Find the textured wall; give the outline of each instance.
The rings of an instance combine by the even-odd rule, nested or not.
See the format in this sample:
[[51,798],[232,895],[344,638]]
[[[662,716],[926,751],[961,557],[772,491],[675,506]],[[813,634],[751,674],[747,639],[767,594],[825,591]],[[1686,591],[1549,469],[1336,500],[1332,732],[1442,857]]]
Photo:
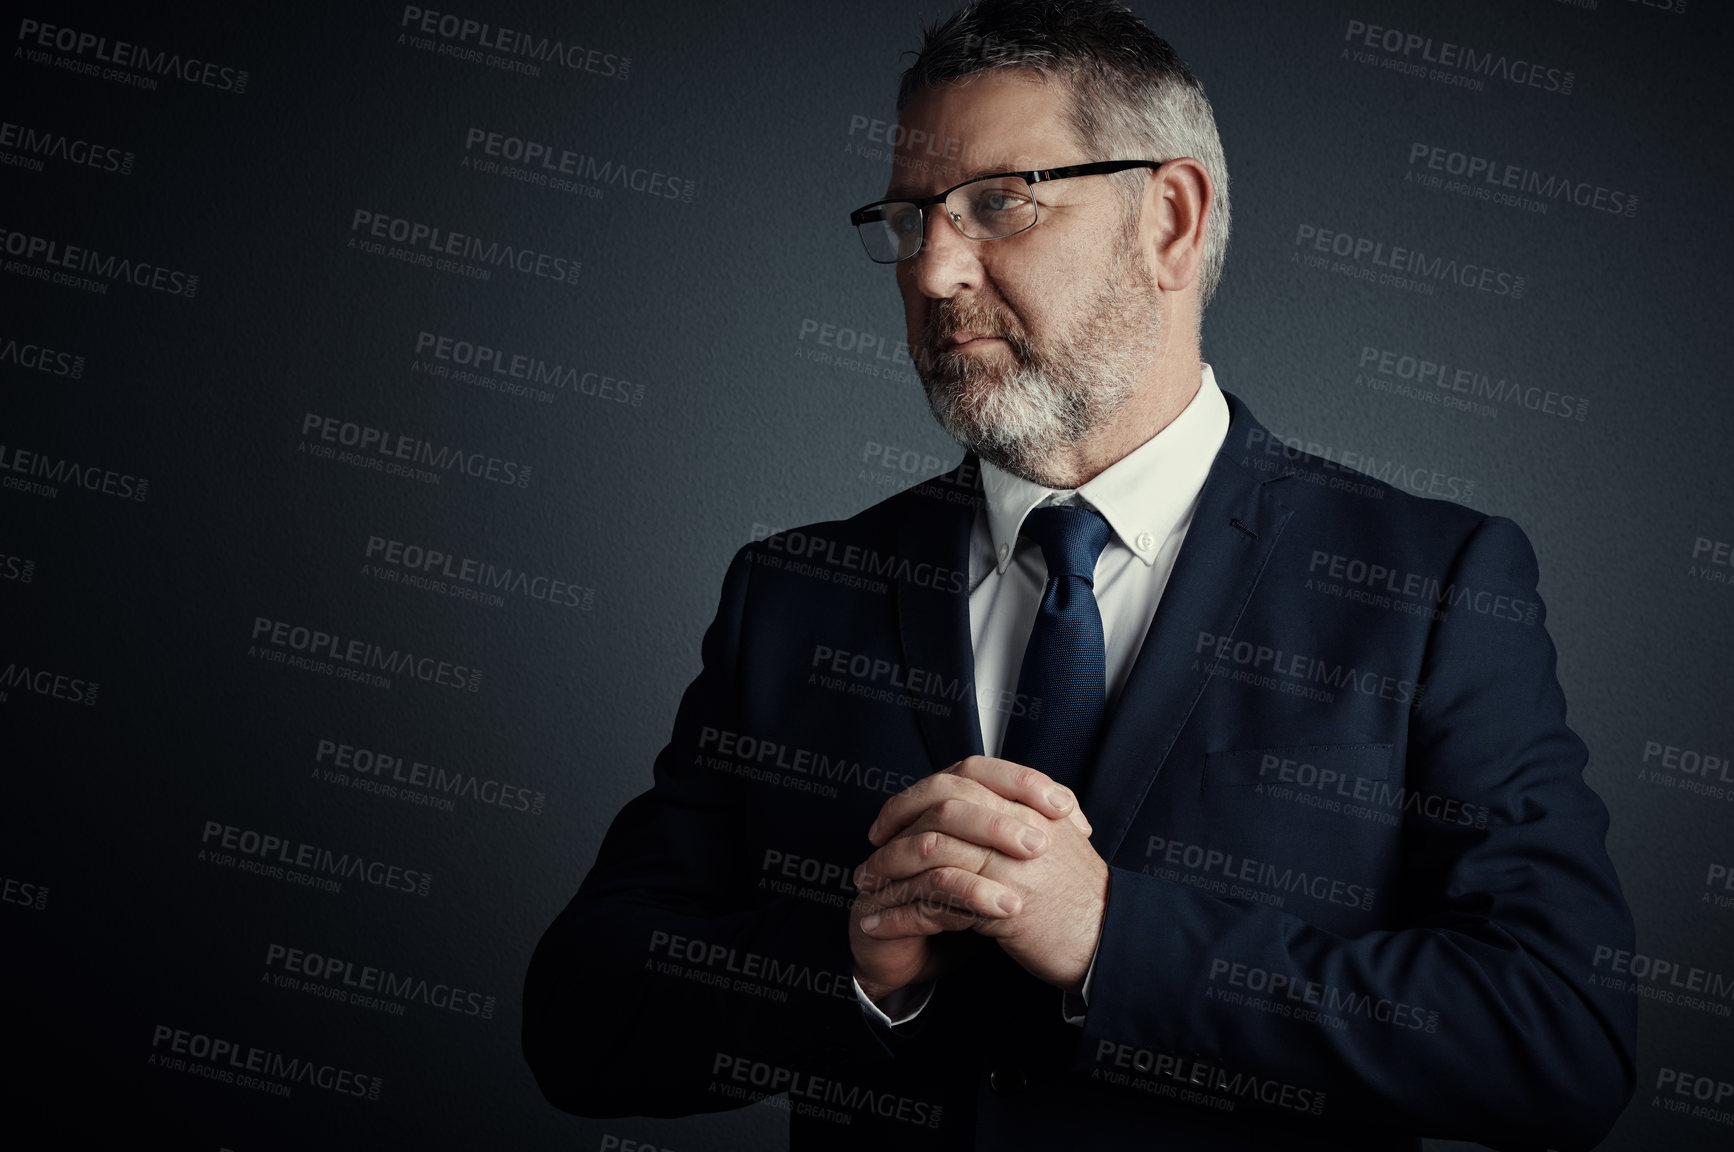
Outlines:
[[[610,1137],[685,1151],[780,1146],[787,1115],[766,1107],[683,1120],[579,1121],[545,1105],[517,1052],[521,976],[537,936],[578,884],[613,813],[647,784],[733,551],[757,532],[848,514],[960,457],[929,416],[906,354],[892,273],[864,260],[845,214],[882,193],[899,56],[949,4],[459,4],[438,10],[564,42],[560,62],[433,31],[393,4],[283,4],[217,19],[43,2],[12,6],[0,93],[0,733],[5,751],[0,924],[19,1117],[40,1104],[61,1125],[177,1130],[195,1147],[610,1147]],[[1614,811],[1610,844],[1637,915],[1644,981],[1639,1092],[1606,1147],[1724,1148],[1731,1132],[1691,1092],[1734,1109],[1734,913],[1728,657],[1734,608],[1728,491],[1729,39],[1725,10],[1699,0],[1290,3],[1192,0],[1134,6],[1195,68],[1213,100],[1232,172],[1236,218],[1223,288],[1205,319],[1205,359],[1266,425],[1340,462],[1519,521],[1535,544],[1573,724],[1592,748],[1589,778]],[[340,1086],[219,1083],[161,1064],[178,1029],[353,1072]],[[395,974],[397,995],[341,1002],[287,982],[290,949]],[[509,161],[516,140],[572,153],[568,174]],[[381,683],[353,678],[356,640],[396,661]],[[327,634],[323,658],[296,650],[315,631]]]

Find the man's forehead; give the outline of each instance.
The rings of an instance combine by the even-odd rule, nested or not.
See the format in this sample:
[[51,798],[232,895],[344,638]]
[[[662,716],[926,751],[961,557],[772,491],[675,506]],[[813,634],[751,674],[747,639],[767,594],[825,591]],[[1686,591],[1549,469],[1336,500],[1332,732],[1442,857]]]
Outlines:
[[1074,136],[1066,120],[1062,87],[1024,69],[967,77],[918,94],[905,109],[895,130],[894,170],[888,184],[887,197],[927,195],[982,175],[1047,167],[1066,162],[1057,155],[1073,148]]

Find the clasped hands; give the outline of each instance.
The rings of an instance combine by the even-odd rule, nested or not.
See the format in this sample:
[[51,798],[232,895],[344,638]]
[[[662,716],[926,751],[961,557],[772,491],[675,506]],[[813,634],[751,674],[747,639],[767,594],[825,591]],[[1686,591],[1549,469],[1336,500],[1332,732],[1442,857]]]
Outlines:
[[906,986],[936,979],[958,954],[942,934],[969,931],[993,939],[1030,974],[1066,992],[1080,992],[1099,940],[1110,871],[1088,840],[1091,828],[1072,792],[1035,769],[997,758],[972,756],[918,782],[885,802],[867,836],[877,848],[856,870],[854,880],[859,892],[851,910],[849,930],[857,983],[875,1002]]

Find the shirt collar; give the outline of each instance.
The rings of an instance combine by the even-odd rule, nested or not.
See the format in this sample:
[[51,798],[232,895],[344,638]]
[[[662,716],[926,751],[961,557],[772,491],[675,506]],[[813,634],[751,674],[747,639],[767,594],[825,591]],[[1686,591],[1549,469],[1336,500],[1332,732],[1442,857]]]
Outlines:
[[1201,385],[1185,409],[1155,436],[1075,490],[1054,489],[1017,477],[984,460],[979,463],[996,568],[1002,575],[1010,565],[1025,515],[1042,504],[1082,502],[1101,513],[1122,543],[1148,567],[1153,564],[1161,546],[1195,500],[1227,432],[1230,414],[1208,363],[1201,365]]

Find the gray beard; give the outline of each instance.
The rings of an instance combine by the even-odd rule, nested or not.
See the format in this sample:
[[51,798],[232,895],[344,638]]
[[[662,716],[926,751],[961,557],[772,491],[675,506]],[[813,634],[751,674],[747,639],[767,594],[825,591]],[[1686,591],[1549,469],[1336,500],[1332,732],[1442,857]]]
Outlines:
[[[933,352],[944,345],[939,332],[932,329],[914,359],[934,416],[952,438],[1010,474],[1050,487],[1060,487],[1050,465],[1057,451],[1074,445],[1113,418],[1137,389],[1137,373],[1155,349],[1160,328],[1155,289],[1147,270],[1127,258],[1133,254],[1123,248],[1121,257],[1084,309],[1084,320],[1072,333],[1038,347],[1021,328],[1012,332],[1004,322],[993,327],[1006,341],[1013,362],[1010,368],[955,351]],[[940,328],[947,313],[958,313],[949,299],[937,302],[933,327]]]

